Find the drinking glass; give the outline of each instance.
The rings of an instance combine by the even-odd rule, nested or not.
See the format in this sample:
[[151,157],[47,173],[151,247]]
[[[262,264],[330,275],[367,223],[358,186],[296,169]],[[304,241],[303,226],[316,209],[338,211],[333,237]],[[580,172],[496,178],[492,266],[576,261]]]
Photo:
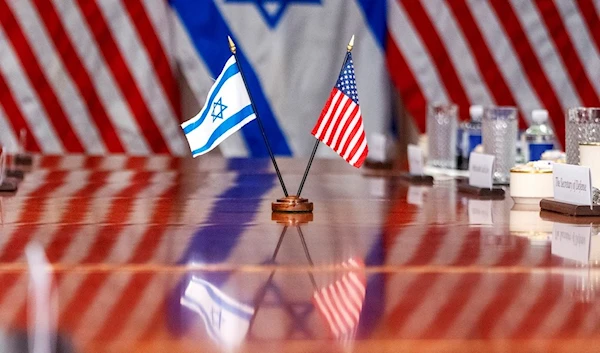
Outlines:
[[573,164],[578,165],[580,161],[579,156],[579,144],[583,143],[600,142],[600,108],[594,108],[576,107],[567,110],[566,121],[566,160],[568,164]]
[[436,167],[456,169],[456,149],[457,127],[457,121],[458,107],[454,104],[434,104],[428,106],[426,130],[428,141],[428,157],[427,164]]
[[484,110],[482,122],[482,138],[484,153],[495,156],[493,174],[494,178],[494,182],[502,184],[508,183],[510,175],[510,169],[514,166],[516,158],[516,141],[518,132],[517,109],[514,107],[489,107]]

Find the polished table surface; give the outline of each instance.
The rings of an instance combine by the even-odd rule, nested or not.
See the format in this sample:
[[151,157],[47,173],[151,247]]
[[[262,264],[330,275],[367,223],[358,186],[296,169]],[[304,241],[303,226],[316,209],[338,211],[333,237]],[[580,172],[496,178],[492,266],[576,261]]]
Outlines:
[[[351,167],[340,160],[316,160],[302,195],[315,203],[313,217],[273,220],[270,203],[283,195],[268,159],[224,159],[208,155],[200,158],[136,157],[35,156],[34,163],[15,195],[1,197],[0,279],[0,337],[26,333],[31,327],[30,285],[25,250],[28,244],[39,244],[44,248],[57,299],[57,330],[74,352],[328,352],[600,352],[600,237],[593,218],[580,221],[514,205],[510,197],[499,200],[484,200],[457,193],[455,179],[440,176],[433,186],[412,185],[388,174]],[[278,158],[288,189],[294,194],[307,160]],[[363,292],[356,321],[340,302],[352,299],[346,286],[350,273]],[[338,316],[318,305],[315,295],[327,287]],[[203,284],[210,296],[191,296],[191,288]],[[567,231],[553,235],[555,226]]]

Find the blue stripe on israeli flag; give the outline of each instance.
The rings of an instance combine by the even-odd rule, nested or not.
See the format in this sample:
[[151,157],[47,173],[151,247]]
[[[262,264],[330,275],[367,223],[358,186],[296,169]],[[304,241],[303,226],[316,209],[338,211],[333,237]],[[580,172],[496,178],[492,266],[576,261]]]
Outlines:
[[191,149],[193,157],[204,154],[215,148],[218,144],[256,118],[250,99],[234,56],[231,56],[224,66],[223,70],[211,88],[204,106],[198,114],[181,125]]
[[227,137],[249,122],[255,119],[255,115],[251,105],[248,105],[229,118],[216,128],[209,138],[205,145],[192,151],[193,157],[206,153]]

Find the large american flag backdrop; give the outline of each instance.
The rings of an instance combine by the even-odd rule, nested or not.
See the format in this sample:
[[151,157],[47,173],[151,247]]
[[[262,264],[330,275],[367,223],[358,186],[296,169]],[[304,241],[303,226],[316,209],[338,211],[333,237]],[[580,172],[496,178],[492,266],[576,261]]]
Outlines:
[[170,37],[167,1],[64,1],[38,0],[28,1],[0,0],[0,137],[4,144],[14,145],[15,137],[22,128],[28,132],[28,149],[52,153],[71,152],[83,152],[96,154],[125,152],[135,154],[158,153],[183,154],[185,149],[178,125],[180,117],[180,103],[175,75],[174,39]]
[[[14,147],[20,130],[28,131],[27,149],[49,153],[79,152],[92,154],[121,153],[139,154],[160,153],[183,155],[187,153],[178,122],[183,120],[177,75],[185,75],[190,86],[197,86],[198,82],[190,82],[196,73],[190,70],[189,43],[184,27],[166,1],[0,0],[0,143]],[[526,126],[531,110],[542,107],[547,108],[560,139],[564,141],[564,112],[570,106],[600,106],[600,81],[596,76],[600,68],[600,2],[596,0],[561,1],[555,0],[512,0],[506,1],[460,0],[433,1],[419,0],[376,0],[362,6],[366,18],[371,10],[384,12],[387,20],[384,47],[389,74],[402,99],[405,108],[422,132],[425,127],[425,106],[430,101],[453,101],[459,105],[461,118],[465,118],[470,104],[516,105],[520,110],[522,127]],[[293,144],[310,144],[310,138]],[[330,88],[331,82],[323,78],[323,85]],[[196,92],[199,105],[205,99]],[[364,60],[359,65],[366,67],[370,64]],[[296,9],[304,2],[294,1]],[[264,55],[283,55],[276,51]]]
[[518,106],[521,114],[521,127],[525,126],[533,109],[542,107],[548,110],[560,140],[564,142],[565,112],[569,106],[599,106],[600,82],[597,77],[600,67],[600,2],[596,0],[563,1],[559,0],[516,0],[500,1],[468,0],[421,1],[407,0],[389,0],[388,5],[388,26],[387,57],[391,76],[403,99],[405,107],[415,118],[420,131],[424,131],[426,101],[451,101],[457,103],[462,117],[466,118],[470,104],[492,104]]

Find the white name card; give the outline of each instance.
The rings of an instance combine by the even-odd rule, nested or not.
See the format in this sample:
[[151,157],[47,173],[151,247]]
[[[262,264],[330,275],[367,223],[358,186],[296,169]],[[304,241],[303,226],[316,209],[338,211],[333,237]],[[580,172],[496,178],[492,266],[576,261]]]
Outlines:
[[591,227],[589,226],[574,225],[561,223],[554,223],[553,234],[551,245],[551,253],[557,256],[583,263],[588,263],[590,256],[591,232]]
[[587,205],[592,206],[592,198],[591,175],[589,167],[580,166],[567,164],[555,163],[553,169],[554,199],[558,201],[578,205]]
[[469,224],[478,225],[489,225],[493,224],[492,209],[492,200],[482,200],[468,199],[468,210]]
[[482,188],[493,188],[493,168],[495,156],[491,155],[471,152],[469,159],[469,185]]
[[412,175],[424,175],[424,162],[423,153],[421,148],[415,145],[409,144],[407,148],[408,159],[409,169],[409,173]]
[[369,136],[369,159],[376,162],[384,162],[388,159],[387,152],[388,140],[386,136],[382,134],[378,133],[374,133]]
[[419,206],[423,206],[424,202],[424,196],[428,188],[427,187],[410,185],[408,189],[407,196],[407,203],[410,204]]

